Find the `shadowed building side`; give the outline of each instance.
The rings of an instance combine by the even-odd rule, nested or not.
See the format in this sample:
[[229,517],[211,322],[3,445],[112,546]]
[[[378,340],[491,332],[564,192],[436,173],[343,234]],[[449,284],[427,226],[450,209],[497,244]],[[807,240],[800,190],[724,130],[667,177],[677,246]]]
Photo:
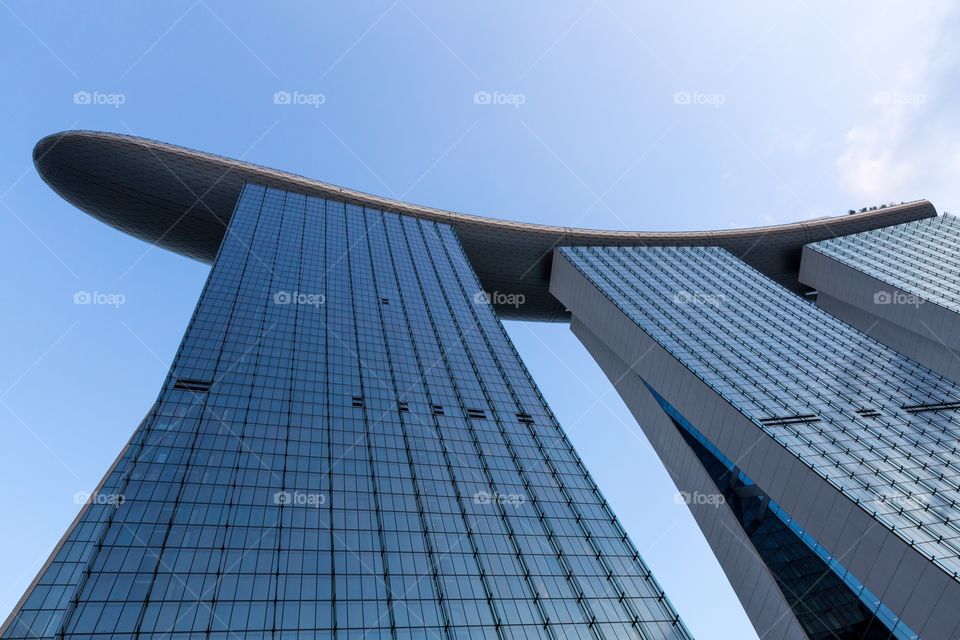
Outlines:
[[[43,179],[66,200],[100,220],[143,240],[211,264],[245,181],[450,224],[457,233],[482,286],[502,318],[566,322],[570,315],[549,292],[549,276],[555,246],[631,246],[698,245],[721,246],[787,288],[799,292],[806,289],[796,281],[803,244],[937,215],[933,206],[925,200],[858,213],[767,227],[717,231],[675,232],[604,231],[523,223],[452,212],[410,204],[347,189],[300,176],[163,143],[111,133],[75,131],[55,134],[41,140],[34,150],[35,163]],[[497,296],[507,296],[508,303],[497,304]],[[651,211],[649,215],[657,218],[661,212]]]

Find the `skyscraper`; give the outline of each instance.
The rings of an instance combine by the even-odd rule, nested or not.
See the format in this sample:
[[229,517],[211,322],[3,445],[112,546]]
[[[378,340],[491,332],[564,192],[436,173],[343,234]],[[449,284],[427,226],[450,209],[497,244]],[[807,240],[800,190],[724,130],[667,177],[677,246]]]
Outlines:
[[[957,521],[960,418],[960,386],[861,333],[780,286],[718,247],[596,248],[562,248],[554,261],[551,289],[573,312],[573,329],[607,373],[692,502],[693,511],[760,631],[764,620],[792,614],[811,638],[953,638],[960,618],[960,525]],[[739,546],[730,543],[730,517],[738,522]]]
[[946,215],[812,243],[804,248],[799,280],[817,290],[816,301],[818,306],[869,335],[954,381],[960,381],[960,231],[960,221],[954,215]]
[[597,232],[493,220],[386,200],[284,173],[146,140],[110,134],[68,132],[43,139],[34,151],[38,171],[55,190],[83,210],[129,233],[212,265],[206,285],[157,401],[3,627],[2,638],[422,638],[687,638],[688,633],[611,512],[536,388],[497,317],[567,321],[614,382],[678,482],[759,633],[766,637],[952,637],[959,613],[953,536],[955,431],[950,412],[938,408],[954,396],[953,384],[819,310],[798,296],[801,249],[812,242],[930,218],[936,212],[925,202],[765,229],[696,233]]

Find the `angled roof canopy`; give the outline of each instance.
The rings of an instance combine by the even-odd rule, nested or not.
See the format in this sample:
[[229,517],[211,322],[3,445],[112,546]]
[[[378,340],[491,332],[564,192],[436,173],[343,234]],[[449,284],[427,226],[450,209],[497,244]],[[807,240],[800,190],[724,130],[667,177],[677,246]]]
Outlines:
[[297,175],[150,140],[111,133],[68,131],[42,138],[34,149],[34,162],[42,178],[63,198],[91,215],[138,238],[207,263],[212,263],[244,182],[252,182],[299,193],[341,200],[451,224],[456,230],[486,292],[524,295],[523,305],[497,305],[502,318],[555,321],[565,320],[570,316],[548,290],[552,251],[557,246],[596,245],[650,246],[655,245],[706,245],[722,247],[795,292],[804,290],[797,279],[802,245],[812,242],[937,215],[933,205],[924,200],[859,213],[774,226],[718,231],[688,232],[643,232],[603,231],[522,223],[464,214],[410,204],[346,189]]

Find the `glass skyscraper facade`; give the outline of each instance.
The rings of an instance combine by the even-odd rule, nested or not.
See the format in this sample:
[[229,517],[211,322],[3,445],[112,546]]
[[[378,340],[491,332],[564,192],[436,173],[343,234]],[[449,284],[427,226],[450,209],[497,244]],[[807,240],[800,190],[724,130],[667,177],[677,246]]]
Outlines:
[[960,382],[960,222],[954,215],[945,215],[824,240],[807,245],[803,250],[800,280],[815,291],[816,304],[838,318],[899,352],[956,382]]
[[600,231],[498,220],[401,202],[164,143],[108,133],[64,132],[41,139],[33,151],[37,170],[51,188],[83,211],[138,238],[211,265],[210,274],[162,391],[131,439],[3,626],[0,640],[128,640],[607,639],[681,640],[690,636],[611,511],[545,403],[505,332],[500,319],[566,322],[622,397],[675,483],[761,639],[770,640],[956,640],[960,633],[960,224],[925,200],[871,208],[853,214],[761,228],[702,232]]
[[910,640],[918,637],[820,544],[725,455],[659,395],[651,389],[652,393],[711,478],[724,505],[728,505],[759,556],[771,573],[778,588],[792,608],[794,614],[808,637],[814,640],[826,640],[830,638],[856,638],[862,640]]
[[[557,250],[620,313],[786,453],[807,468],[955,581],[960,571],[960,414],[960,387],[854,329],[773,282],[722,249],[713,247],[576,247]],[[811,638],[916,638],[916,634],[845,563],[844,555],[828,551],[714,443],[648,383],[647,387],[711,476]]]
[[247,183],[241,194],[197,307],[158,400],[37,580],[2,636],[10,640],[61,638],[245,639],[586,638],[684,639],[688,634],[576,455],[508,339],[450,225]]
[[953,215],[945,214],[940,216],[880,229],[825,240],[808,245],[808,249],[825,255],[901,290],[960,314],[960,219]]

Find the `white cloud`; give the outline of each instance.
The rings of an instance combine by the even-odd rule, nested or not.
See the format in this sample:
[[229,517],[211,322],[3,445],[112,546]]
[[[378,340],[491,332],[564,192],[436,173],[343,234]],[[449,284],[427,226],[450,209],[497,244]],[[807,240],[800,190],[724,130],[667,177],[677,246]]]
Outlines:
[[[896,201],[917,197],[958,197],[960,193],[956,185],[960,167],[960,156],[954,150],[960,148],[960,115],[951,107],[949,94],[955,90],[957,66],[953,55],[956,51],[956,12],[953,4],[940,2],[909,7],[910,19],[886,16],[894,32],[875,34],[876,44],[888,49],[879,55],[880,65],[870,65],[877,73],[871,78],[877,84],[874,95],[866,96],[862,119],[846,132],[844,147],[836,161],[841,188],[868,202]],[[902,29],[903,25],[909,25],[905,33]]]
[[854,127],[846,135],[846,148],[837,161],[841,180],[846,189],[861,197],[871,200],[883,199],[893,193],[901,193],[920,170],[915,159],[905,152],[904,147],[909,141],[914,127],[911,118],[916,116],[904,112],[903,108],[889,109],[874,120]]

